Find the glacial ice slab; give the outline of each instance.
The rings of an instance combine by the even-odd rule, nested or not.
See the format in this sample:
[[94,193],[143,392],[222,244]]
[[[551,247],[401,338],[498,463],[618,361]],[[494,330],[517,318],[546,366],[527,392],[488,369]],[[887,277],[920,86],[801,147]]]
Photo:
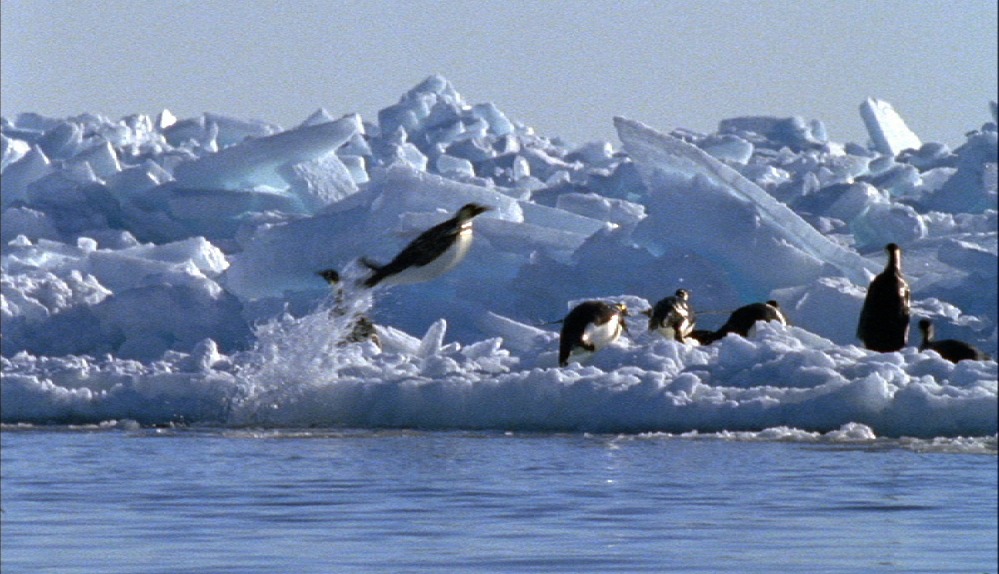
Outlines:
[[874,98],[868,98],[860,105],[860,113],[876,150],[886,155],[895,156],[905,149],[919,149],[922,143],[919,137],[909,129],[902,118],[888,102]]
[[352,114],[337,121],[295,128],[269,136],[252,139],[198,159],[178,165],[173,175],[181,187],[236,189],[259,186],[288,187],[288,182],[278,171],[282,166],[315,160],[335,150],[349,140],[361,127],[360,117]]
[[760,297],[779,287],[808,283],[822,276],[841,275],[858,284],[866,284],[879,269],[877,265],[822,235],[793,211],[737,172],[695,146],[635,121],[617,117],[615,123],[619,136],[629,154],[637,163],[650,191],[647,205],[649,216],[640,223],[635,233],[636,240],[654,252],[681,248],[690,250],[728,270],[743,298]]

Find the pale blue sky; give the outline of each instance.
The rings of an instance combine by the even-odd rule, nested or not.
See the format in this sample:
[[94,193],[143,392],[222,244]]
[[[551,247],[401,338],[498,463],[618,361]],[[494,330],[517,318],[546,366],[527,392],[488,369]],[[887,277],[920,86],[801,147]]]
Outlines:
[[995,0],[862,0],[750,1],[746,0],[576,1],[173,0],[2,0],[1,104],[3,116],[32,111],[61,118],[87,111],[117,118],[132,113],[156,113],[166,107],[181,118],[209,111],[293,126],[322,106],[335,115],[357,112],[374,122],[377,110],[396,102],[401,94],[434,72],[447,77],[470,103],[492,101],[509,115],[548,136],[560,135],[575,143],[598,139],[616,140],[611,117],[620,114],[665,130],[676,126],[712,132],[720,119],[742,115],[796,115],[824,120],[834,141],[867,141],[857,107],[869,95],[890,101],[923,140],[960,144],[964,133],[991,119],[987,101],[997,98],[997,12]]

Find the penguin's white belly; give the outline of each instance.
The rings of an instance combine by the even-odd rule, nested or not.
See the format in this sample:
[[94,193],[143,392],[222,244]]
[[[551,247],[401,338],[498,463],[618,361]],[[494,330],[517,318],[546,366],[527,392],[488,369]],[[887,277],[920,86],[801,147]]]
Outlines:
[[581,339],[581,343],[586,344],[592,344],[594,348],[593,351],[588,350],[583,347],[579,346],[574,347],[570,353],[569,361],[574,361],[582,363],[587,362],[595,352],[611,344],[618,339],[623,330],[620,318],[616,316],[603,325],[589,324],[585,329]]
[[664,337],[669,340],[675,340],[677,335],[676,331],[671,324],[665,324],[657,328],[657,332]]
[[620,335],[622,331],[621,321],[619,316],[615,316],[602,325],[590,324],[587,326],[582,337],[582,342],[592,344],[594,349],[598,350],[607,346],[614,342]]
[[446,251],[428,264],[421,266],[411,266],[400,272],[386,278],[382,283],[400,285],[418,283],[432,280],[449,271],[460,263],[465,257],[470,249],[473,236],[471,226],[467,226],[459,232],[455,240]]
[[[667,315],[656,330],[660,334],[669,340],[676,340],[678,334],[684,338],[689,336],[693,329],[693,326],[687,314],[679,311],[674,311]],[[673,323],[678,323],[675,328]]]

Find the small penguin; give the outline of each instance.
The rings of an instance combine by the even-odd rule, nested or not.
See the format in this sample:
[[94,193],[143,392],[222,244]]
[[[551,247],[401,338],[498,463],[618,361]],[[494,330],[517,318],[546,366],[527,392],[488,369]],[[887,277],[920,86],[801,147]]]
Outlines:
[[571,357],[595,352],[613,343],[627,328],[624,318],[629,315],[626,304],[612,304],[601,301],[585,301],[573,308],[564,319],[560,335],[559,358],[559,367],[567,366]]
[[712,343],[721,337],[716,338],[716,332],[714,331],[703,329],[694,329],[690,334],[688,338],[692,339],[703,345],[707,345]]
[[472,240],[472,219],[492,208],[475,203],[469,203],[460,208],[454,217],[424,232],[409,244],[388,264],[380,265],[362,257],[361,262],[373,272],[363,283],[365,287],[372,288],[380,284],[393,284],[397,285],[423,282],[431,280],[442,275],[460,263],[469,251]]
[[693,333],[695,322],[695,316],[692,306],[689,301],[690,296],[688,291],[684,289],[678,289],[673,296],[668,296],[657,302],[649,314],[648,330],[657,331],[668,339],[682,342]]
[[[338,271],[334,269],[326,269],[318,272],[316,274],[323,278],[329,285],[336,285],[341,281],[340,275]],[[338,292],[338,299],[342,299],[342,288],[340,288]]]
[[867,349],[882,352],[896,352],[906,345],[909,331],[911,290],[901,271],[901,250],[897,244],[890,243],[884,247],[889,256],[885,269],[871,281],[860,315],[857,331],[857,337],[862,340]]
[[929,350],[936,351],[941,357],[954,363],[964,360],[989,360],[990,356],[970,344],[954,339],[934,340],[934,326],[930,320],[924,318],[919,321],[918,325],[922,335],[922,342],[919,347],[920,351]]
[[[381,349],[381,342],[374,325],[370,318],[363,314],[355,315],[351,333],[338,345],[342,346],[348,343],[356,343],[371,340],[377,347]],[[336,286],[336,294],[333,307],[330,311],[330,317],[343,316],[347,314],[344,304],[344,291],[340,281],[340,274],[334,269],[327,269],[317,272],[330,286]]]
[[774,321],[786,326],[788,322],[777,301],[769,300],[764,303],[752,303],[739,308],[734,311],[724,325],[716,331],[712,332],[697,331],[692,334],[692,338],[696,339],[703,344],[709,344],[721,339],[730,333],[735,333],[743,337],[748,337],[758,321]]

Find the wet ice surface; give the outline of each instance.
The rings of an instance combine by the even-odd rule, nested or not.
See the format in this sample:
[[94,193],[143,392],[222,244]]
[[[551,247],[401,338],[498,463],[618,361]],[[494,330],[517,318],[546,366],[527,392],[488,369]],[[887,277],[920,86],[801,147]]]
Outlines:
[[[499,338],[468,345],[445,343],[446,323],[436,322],[420,340],[399,332],[384,338],[382,350],[370,343],[342,346],[340,340],[349,327],[349,316],[331,318],[326,308],[300,318],[287,317],[258,326],[255,347],[231,363],[211,347],[184,359],[188,367],[112,360],[100,365],[86,360],[36,360],[22,355],[6,361],[3,412],[19,413],[25,423],[68,423],[114,421],[159,425],[177,422],[275,428],[332,427],[614,432],[760,431],[784,427],[808,432],[788,436],[808,439],[809,433],[838,431],[863,437],[993,437],[996,424],[996,362],[951,362],[911,349],[901,353],[882,354],[837,345],[797,328],[764,323],[749,339],[732,335],[711,346],[695,347],[666,340],[647,333],[600,351],[589,365],[551,368],[555,351],[523,357],[504,349]],[[531,334],[553,343],[554,333]]]

